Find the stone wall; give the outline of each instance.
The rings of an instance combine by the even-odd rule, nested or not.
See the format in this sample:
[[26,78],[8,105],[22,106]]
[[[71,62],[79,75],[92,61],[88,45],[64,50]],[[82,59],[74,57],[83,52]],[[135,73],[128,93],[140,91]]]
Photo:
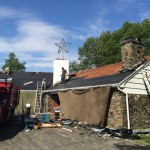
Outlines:
[[[128,97],[129,103],[130,123],[131,130],[132,129],[136,129],[138,128],[143,129],[150,128],[150,98],[146,95],[131,95],[131,93]],[[114,91],[111,98],[110,102],[110,106],[108,111],[107,126],[109,128],[119,129],[122,128],[127,128],[127,118],[126,103],[126,99],[125,94],[124,94],[119,91]]]
[[114,90],[110,101],[110,106],[108,111],[107,126],[109,128],[119,129],[120,128],[127,128],[126,112],[126,107],[125,94],[124,94],[120,92],[115,90],[115,92]]
[[129,95],[129,99],[130,113],[130,120],[131,128],[137,129],[135,128],[141,128],[145,129],[146,128],[150,128],[150,98],[146,95]]
[[122,44],[121,48],[122,62],[122,69],[131,69],[135,67],[132,67],[136,65],[141,61],[143,61],[144,57],[144,49],[143,45],[139,43],[139,42],[134,39],[130,38],[132,39],[128,39],[128,41]]

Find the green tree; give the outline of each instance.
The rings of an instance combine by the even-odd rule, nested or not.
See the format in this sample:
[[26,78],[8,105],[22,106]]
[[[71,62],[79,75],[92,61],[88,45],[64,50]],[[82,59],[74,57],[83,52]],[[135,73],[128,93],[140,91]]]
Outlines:
[[25,62],[21,63],[17,57],[16,59],[16,56],[14,52],[10,52],[9,54],[9,58],[7,59],[5,59],[5,63],[2,67],[3,71],[6,67],[10,67],[8,68],[12,71],[25,71],[26,67],[25,68],[26,63]]
[[74,61],[70,63],[69,68],[69,72],[71,73],[80,71],[80,68],[78,67],[80,67],[78,62],[76,61]]
[[94,62],[96,50],[94,46],[95,46],[95,39],[93,37],[89,37],[91,38],[88,38],[86,42],[84,44],[82,48],[81,46],[78,50],[80,64],[80,68],[83,70],[87,68],[89,69],[90,67],[91,69],[94,64]]
[[141,26],[142,25],[141,29],[142,27],[141,33],[141,37],[139,37],[143,40],[141,41],[144,41],[145,49],[145,54],[148,55],[150,54],[150,19],[146,19],[142,22]]
[[118,30],[112,32],[108,31],[104,32],[98,37],[94,38],[95,37],[89,37],[82,46],[78,48],[79,59],[79,63],[72,64],[75,65],[74,69],[77,70],[76,68],[81,69],[79,70],[89,69],[94,67],[98,67],[114,63],[122,61],[121,60],[121,49],[120,42],[124,40],[125,38],[130,37],[134,37],[138,39],[141,39],[144,44],[145,51],[145,55],[149,55],[150,53],[150,19],[146,19],[141,23],[131,23],[128,21],[125,22],[120,29],[116,29]]

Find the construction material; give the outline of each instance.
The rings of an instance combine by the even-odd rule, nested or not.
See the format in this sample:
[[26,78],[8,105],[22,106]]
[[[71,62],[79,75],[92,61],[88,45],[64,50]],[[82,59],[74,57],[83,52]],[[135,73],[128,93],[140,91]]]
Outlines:
[[36,115],[37,119],[41,122],[48,123],[51,121],[49,120],[54,120],[55,118],[55,114],[53,113],[37,113]]
[[60,124],[54,124],[42,123],[43,124],[39,127],[44,128],[62,128],[62,125]]
[[33,83],[33,81],[29,81],[31,82],[26,82],[23,84],[24,86],[29,85]]
[[60,113],[60,107],[54,107],[55,114],[56,113]]
[[35,125],[35,123],[33,129],[37,130],[38,129],[41,127],[39,125]]
[[59,119],[60,115],[60,107],[54,107],[55,117],[55,119]]
[[66,128],[62,128],[62,129],[72,132],[72,130]]

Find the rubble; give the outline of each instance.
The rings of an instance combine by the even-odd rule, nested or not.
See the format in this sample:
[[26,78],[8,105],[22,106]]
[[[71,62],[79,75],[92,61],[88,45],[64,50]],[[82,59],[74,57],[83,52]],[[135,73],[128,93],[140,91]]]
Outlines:
[[[72,129],[70,130],[74,132],[79,132],[78,134],[82,136],[96,136],[100,138],[107,139],[111,138],[113,139],[117,139],[117,140],[121,138],[131,139],[135,139],[138,137],[134,136],[135,131],[133,132],[132,130],[128,129],[116,129],[104,128],[100,128],[98,125],[88,124],[86,122],[76,121],[75,119],[75,121],[68,119],[64,118],[66,119],[63,119],[63,121],[60,121],[64,127],[65,126],[68,130]],[[62,122],[65,121],[67,122]]]
[[[58,119],[52,120],[48,123],[40,122],[41,123],[40,125],[36,124],[35,123],[33,129],[54,128],[60,128],[67,131],[71,132],[75,132],[80,135],[85,137],[88,136],[96,137],[106,139],[114,139],[118,140],[122,138],[129,139],[140,139],[134,134],[144,133],[142,134],[149,133],[150,131],[150,130],[144,130],[144,131],[139,130],[121,129],[116,129],[106,128],[102,128],[98,125],[93,124],[89,124],[85,122],[63,118],[65,119]],[[28,132],[27,129],[26,132]]]

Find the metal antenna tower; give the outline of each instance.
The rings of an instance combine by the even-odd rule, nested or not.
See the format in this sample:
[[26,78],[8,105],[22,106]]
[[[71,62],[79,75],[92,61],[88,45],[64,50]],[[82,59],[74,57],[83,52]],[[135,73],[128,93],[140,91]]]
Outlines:
[[63,38],[62,39],[60,43],[55,43],[59,48],[58,53],[62,52],[62,58],[64,61],[64,54],[65,52],[69,53],[68,49],[68,45],[71,45],[71,43],[65,42]]

